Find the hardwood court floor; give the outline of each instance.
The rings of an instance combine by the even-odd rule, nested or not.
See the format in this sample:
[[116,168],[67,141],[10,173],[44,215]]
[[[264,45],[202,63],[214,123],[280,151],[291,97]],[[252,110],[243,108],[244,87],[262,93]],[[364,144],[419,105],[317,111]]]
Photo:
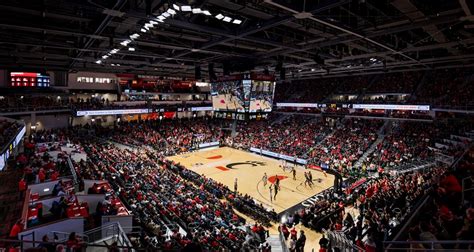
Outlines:
[[267,110],[271,110],[272,108],[272,104],[269,102],[265,100],[257,99],[259,100],[251,101],[250,104],[250,111],[258,111],[262,110],[266,111]]
[[[333,175],[327,174],[326,177],[323,173],[316,171],[312,171],[314,184],[312,188],[303,186],[304,178],[304,168],[297,167],[296,181],[293,179],[289,169],[285,171],[280,167],[281,161],[256,154],[227,147],[201,151],[174,156],[167,158],[183,165],[187,168],[222,183],[232,189],[234,188],[234,179],[238,178],[238,192],[249,195],[269,208],[274,209],[278,214],[327,188],[332,186],[334,179]],[[269,187],[275,176],[279,176],[281,190],[277,195],[276,200],[270,201]],[[270,179],[265,187],[262,178],[265,171]]]
[[229,94],[225,95],[220,94],[222,95],[217,95],[212,97],[212,105],[215,109],[224,110],[244,110],[244,107],[239,103],[239,99],[235,96]]

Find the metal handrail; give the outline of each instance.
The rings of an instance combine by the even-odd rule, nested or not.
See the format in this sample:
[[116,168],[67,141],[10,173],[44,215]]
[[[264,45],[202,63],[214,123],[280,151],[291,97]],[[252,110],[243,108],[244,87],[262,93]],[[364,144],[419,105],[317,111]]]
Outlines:
[[31,241],[33,244],[34,247],[36,242],[35,237],[35,232],[33,231],[27,234],[22,234],[20,237],[21,244],[20,245],[20,249],[21,247],[20,251],[23,251],[23,242],[26,242],[23,239],[23,238],[31,235],[32,237],[32,241]]
[[[57,234],[61,235],[65,235],[63,236],[67,237],[72,233],[57,231],[51,231],[49,232],[53,234],[53,237],[59,235]],[[89,238],[88,236],[84,234],[76,233],[76,237],[77,236],[81,237],[83,241],[89,242]],[[67,240],[69,238],[63,238],[65,239],[60,239],[59,242],[62,242]]]
[[67,160],[68,165],[72,175],[73,181],[74,186],[76,191],[78,191],[79,187],[78,189],[78,180],[75,168],[74,167],[74,166],[70,157],[70,155],[68,155]]
[[[466,245],[468,246],[474,244],[474,240],[463,241],[459,240],[451,240],[441,241],[435,240],[437,241],[387,241],[383,242],[384,247],[383,251],[396,251],[400,250],[405,251],[407,250],[407,245],[418,244],[425,245],[429,245],[429,248],[424,247],[424,248],[410,248],[410,250],[415,251],[419,250],[422,251],[439,251],[443,250],[450,251],[472,251],[467,249],[451,248],[447,249],[443,248],[435,247],[435,245]],[[397,247],[394,248],[393,246],[398,244],[404,246],[399,248]]]

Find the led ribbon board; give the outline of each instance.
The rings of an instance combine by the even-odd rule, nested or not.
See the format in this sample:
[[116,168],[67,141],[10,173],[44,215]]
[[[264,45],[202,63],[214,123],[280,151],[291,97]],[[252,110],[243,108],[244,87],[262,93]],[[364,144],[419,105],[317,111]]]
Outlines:
[[76,115],[79,116],[92,116],[111,115],[116,115],[135,114],[145,114],[150,112],[150,110],[148,109],[121,109],[117,110],[95,110],[81,111],[77,111]]
[[374,109],[395,110],[402,110],[421,111],[429,111],[431,106],[427,105],[406,105],[386,104],[354,104],[353,103],[352,108],[357,109]]

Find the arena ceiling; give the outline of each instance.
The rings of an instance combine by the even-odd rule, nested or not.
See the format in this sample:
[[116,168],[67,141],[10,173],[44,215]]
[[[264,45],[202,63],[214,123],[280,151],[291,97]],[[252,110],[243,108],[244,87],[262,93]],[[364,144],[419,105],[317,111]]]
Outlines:
[[[287,78],[301,78],[313,76],[427,69],[468,65],[474,63],[474,1],[464,0],[249,0],[190,0],[186,1],[140,0],[42,0],[37,1],[3,0],[0,4],[0,68],[114,72],[193,77],[195,73],[195,66],[201,66],[203,77],[207,77],[208,64],[213,62],[218,75],[225,67],[230,73],[253,69],[274,71],[282,66],[286,71]],[[177,10],[169,18],[158,20],[169,9]],[[192,10],[183,11],[182,6],[191,6]],[[129,39],[135,33],[140,34],[137,38]],[[121,49],[114,53],[110,51],[114,49]]]

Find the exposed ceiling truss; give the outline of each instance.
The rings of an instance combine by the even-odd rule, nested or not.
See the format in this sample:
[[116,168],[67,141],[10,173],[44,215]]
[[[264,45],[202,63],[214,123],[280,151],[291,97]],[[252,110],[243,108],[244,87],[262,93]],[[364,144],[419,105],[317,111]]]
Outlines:
[[[361,74],[379,71],[417,70],[466,65],[474,63],[474,21],[471,1],[415,0],[382,1],[378,0],[321,0],[315,1],[293,0],[111,0],[98,1],[48,0],[39,1],[5,0],[0,3],[0,67],[15,69],[37,69],[67,71],[125,72],[193,77],[195,65],[200,65],[205,77],[208,63],[215,63],[217,73],[221,73],[224,63],[232,71],[274,69],[280,61],[285,68],[288,76],[297,78],[341,74]],[[101,64],[94,63],[102,56],[128,38],[145,24],[172,6],[172,4],[185,5],[209,10],[213,16],[195,15],[180,11],[175,15],[132,42],[135,51],[121,50]],[[219,13],[243,20],[239,25],[223,22],[213,17]]]

